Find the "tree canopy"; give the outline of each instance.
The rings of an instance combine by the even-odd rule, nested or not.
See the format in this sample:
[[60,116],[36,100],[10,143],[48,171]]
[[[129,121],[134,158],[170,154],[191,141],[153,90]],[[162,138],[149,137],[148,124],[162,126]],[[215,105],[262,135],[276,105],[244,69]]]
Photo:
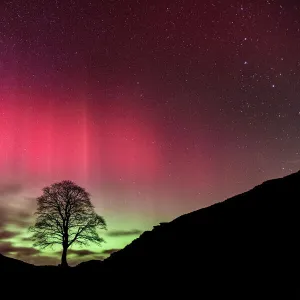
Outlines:
[[43,188],[43,195],[37,198],[37,210],[35,214],[37,217],[35,225],[29,229],[33,234],[34,246],[42,248],[51,247],[55,245],[59,245],[63,247],[61,262],[61,266],[67,266],[67,251],[70,246],[77,244],[81,246],[85,246],[92,242],[100,245],[104,242],[103,238],[99,236],[97,229],[106,229],[106,223],[103,217],[99,216],[95,211],[90,199],[90,194],[83,188],[68,180],[65,180]]

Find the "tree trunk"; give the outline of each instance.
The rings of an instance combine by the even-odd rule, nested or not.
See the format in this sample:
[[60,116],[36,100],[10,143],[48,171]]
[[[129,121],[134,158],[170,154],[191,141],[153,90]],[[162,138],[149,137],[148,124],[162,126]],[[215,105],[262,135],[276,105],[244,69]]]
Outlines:
[[61,266],[64,267],[68,267],[67,258],[67,247],[63,246],[63,250],[61,260]]

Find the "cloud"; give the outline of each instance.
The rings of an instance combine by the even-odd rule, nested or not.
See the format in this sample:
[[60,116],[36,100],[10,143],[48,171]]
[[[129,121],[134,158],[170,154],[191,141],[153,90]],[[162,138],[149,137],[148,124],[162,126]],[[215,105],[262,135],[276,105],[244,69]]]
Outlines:
[[16,211],[15,214],[17,218],[28,219],[32,217],[34,215],[28,211],[24,210],[26,211],[22,210],[18,210],[20,211]]
[[14,252],[18,253],[20,255],[25,256],[29,256],[33,255],[41,253],[40,252],[40,251],[34,248],[22,247],[14,247]]
[[122,249],[107,249],[101,252],[104,254],[109,255],[118,251]]
[[31,223],[31,219],[32,219],[36,204],[36,198],[30,197],[23,197],[24,202],[17,201],[13,201],[10,197],[16,196],[22,192],[24,188],[21,184],[15,183],[10,184],[0,184],[0,230],[9,225],[13,225],[17,226],[21,228],[28,227]]
[[[68,252],[68,256],[70,253],[70,257],[68,259],[70,265],[76,265],[84,260],[95,260],[93,259],[100,260],[104,260],[106,257],[106,255],[103,255],[103,253],[96,252],[88,250],[79,250],[69,249]],[[61,253],[62,252],[58,252],[57,253],[60,257]],[[73,254],[74,256],[71,255]]]
[[0,185],[0,197],[4,197],[14,195],[19,194],[23,189],[22,185],[17,183],[12,183],[14,184],[8,184]]
[[18,235],[18,233],[10,231],[5,230],[1,230],[1,227],[0,230],[0,240],[3,239],[8,239],[14,237]]
[[143,231],[137,229],[133,229],[131,230],[116,230],[110,231],[105,235],[112,237],[120,237],[134,235],[139,235],[143,233]]
[[0,246],[0,253],[4,255],[11,254],[9,253],[14,252],[14,246],[13,248],[12,243],[8,242],[3,242],[5,243],[1,243]]
[[7,216],[6,211],[6,209],[5,208],[0,206],[0,230],[6,223]]
[[32,213],[25,208],[23,209],[16,208],[12,207],[8,207],[0,206],[0,231],[6,229],[4,228],[8,225],[14,225],[20,228],[26,228],[33,224],[31,219],[33,215]]
[[60,262],[60,258],[45,256],[38,255],[36,256],[30,256],[26,257],[18,256],[14,256],[15,258],[20,259],[32,264],[37,265],[45,266],[54,265],[58,265]]
[[10,222],[11,223],[21,228],[28,227],[31,225],[33,225],[32,222],[31,218],[34,215],[27,211],[16,210],[14,211],[13,211],[11,215]]
[[33,238],[31,237],[22,237],[22,239],[20,240],[25,241],[29,241],[33,242]]
[[95,255],[99,254],[99,253],[88,250],[79,250],[69,249],[68,252],[68,254],[74,254],[81,257],[91,255]]
[[0,253],[4,255],[16,254],[20,257],[35,255],[39,253],[40,253],[40,251],[36,249],[32,248],[24,247],[13,246],[13,244],[9,242],[5,242],[0,244]]

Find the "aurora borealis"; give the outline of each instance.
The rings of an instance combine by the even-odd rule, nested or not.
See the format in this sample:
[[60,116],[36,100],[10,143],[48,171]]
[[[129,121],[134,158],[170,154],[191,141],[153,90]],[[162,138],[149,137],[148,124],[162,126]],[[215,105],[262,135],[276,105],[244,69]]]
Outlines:
[[295,1],[268,0],[264,1],[194,1],[190,0],[138,1],[70,1],[4,1],[0,6],[0,253],[38,264],[57,264],[60,256],[51,248],[45,253],[32,248],[27,229],[33,222],[32,215],[35,209],[35,197],[39,196],[43,187],[64,179],[72,180],[89,191],[97,212],[107,220],[108,230],[102,234],[107,243],[101,248],[73,249],[69,260],[76,262],[93,258],[104,258],[112,252],[123,247],[142,232],[161,222],[168,221],[180,215],[212,204],[244,191],[270,178],[281,177],[300,169],[300,5]]

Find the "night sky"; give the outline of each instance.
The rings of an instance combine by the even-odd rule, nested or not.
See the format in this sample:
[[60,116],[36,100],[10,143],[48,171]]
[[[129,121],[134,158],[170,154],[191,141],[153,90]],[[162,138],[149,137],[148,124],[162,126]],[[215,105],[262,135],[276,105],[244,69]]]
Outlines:
[[247,190],[268,179],[283,176],[300,170],[300,2],[287,0],[251,1],[172,0],[134,1],[125,0],[61,1],[15,0],[0,3],[0,253],[38,264],[59,262],[59,253],[51,249],[45,253],[33,248],[27,229],[32,223],[36,197],[41,195],[43,187],[64,179],[72,180],[90,192],[97,212],[106,219],[109,231],[101,233],[106,241],[102,248],[74,249],[70,251],[70,261],[76,262],[94,258],[101,259],[132,241],[142,232],[161,222],[168,221],[182,214],[210,205]]

